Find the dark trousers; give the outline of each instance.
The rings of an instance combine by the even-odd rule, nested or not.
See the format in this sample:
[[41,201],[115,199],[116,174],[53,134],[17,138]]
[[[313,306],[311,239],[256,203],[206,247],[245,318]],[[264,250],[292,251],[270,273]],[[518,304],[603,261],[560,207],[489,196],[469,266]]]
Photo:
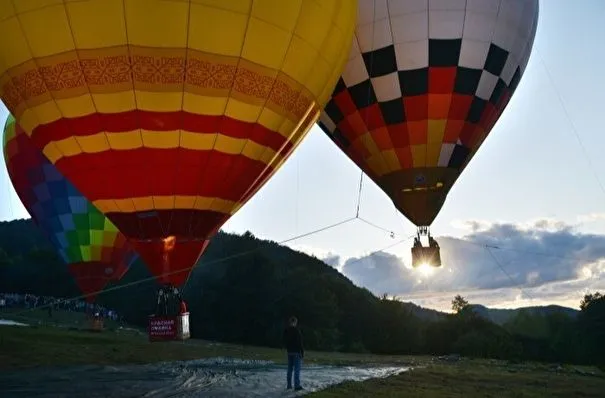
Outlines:
[[287,380],[287,387],[290,388],[292,387],[292,373],[294,372],[294,388],[300,387],[300,373],[302,361],[302,357],[300,353],[288,353],[288,357]]

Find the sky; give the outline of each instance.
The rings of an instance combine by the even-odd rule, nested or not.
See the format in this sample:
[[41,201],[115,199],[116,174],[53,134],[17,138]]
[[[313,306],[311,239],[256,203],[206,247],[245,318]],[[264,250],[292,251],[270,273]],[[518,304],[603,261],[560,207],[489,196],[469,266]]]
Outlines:
[[[338,269],[357,285],[366,287],[378,295],[384,293],[431,308],[449,311],[454,294],[462,294],[471,302],[501,308],[554,303],[577,308],[586,291],[605,290],[605,158],[601,154],[605,141],[601,116],[605,86],[602,68],[605,63],[605,52],[601,51],[605,30],[602,18],[605,13],[605,2],[598,0],[549,0],[540,2],[540,16],[532,54],[523,78],[508,106],[484,143],[451,191],[431,230],[442,247],[443,267],[432,272],[412,270],[410,265],[411,236],[416,233],[414,225],[397,213],[390,199],[369,179],[363,178],[359,219],[286,243],[291,247],[317,256]],[[284,241],[355,217],[361,172],[315,125],[296,151],[264,188],[224,225],[223,230],[238,233],[250,231],[259,238]],[[0,168],[0,220],[29,217],[14,192],[4,168]],[[0,104],[0,121],[7,117],[6,108]]]

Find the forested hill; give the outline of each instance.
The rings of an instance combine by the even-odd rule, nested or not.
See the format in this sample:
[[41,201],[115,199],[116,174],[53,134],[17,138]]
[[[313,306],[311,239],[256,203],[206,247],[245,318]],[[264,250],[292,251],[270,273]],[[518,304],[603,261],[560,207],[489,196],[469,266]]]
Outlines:
[[[262,255],[267,257],[279,268],[292,266],[306,270],[312,273],[326,274],[326,278],[332,278],[336,283],[346,285],[350,289],[358,289],[342,275],[331,267],[304,253],[297,252],[289,248],[281,246],[271,242],[257,240],[249,233],[242,236],[221,233],[215,240],[200,262],[202,266],[196,270],[191,283],[204,274],[206,278],[215,279],[221,276],[228,266],[242,262],[243,258],[239,261],[214,264],[207,264],[208,270],[203,270],[204,263],[213,263],[222,257],[231,256],[253,249],[259,246],[263,246]],[[15,258],[18,263],[20,258],[27,261],[27,257],[51,255],[52,249],[45,238],[32,221],[28,219],[8,222],[0,222],[0,264],[3,257]],[[473,304],[474,312],[497,324],[502,325],[518,314],[520,310],[529,311],[533,314],[546,315],[555,312],[562,312],[572,317],[576,315],[578,311],[570,308],[555,306],[540,306],[517,309],[491,309],[479,304]],[[23,268],[19,268],[10,278],[7,274],[0,282],[5,291],[11,288],[19,290],[24,290],[29,282],[23,280],[26,275],[32,275]],[[421,307],[412,303],[405,302],[401,304],[415,315],[425,320],[436,321],[442,319],[446,315],[442,312]],[[65,272],[65,267],[60,264],[56,264],[55,269],[46,269],[42,275],[33,278],[36,280],[42,278],[49,272],[55,276],[54,281],[59,281],[63,278],[69,279],[62,283],[70,288],[64,293],[78,294],[74,292],[75,286],[69,281],[70,277]],[[369,291],[363,291],[362,296],[370,298]],[[42,288],[41,279],[37,288]],[[55,264],[57,259],[53,258],[51,263]],[[255,257],[245,256],[246,260]],[[307,277],[307,273],[301,277]]]
[[[219,233],[213,240],[191,275],[183,290],[191,313],[191,327],[193,336],[245,343],[272,345],[280,344],[285,319],[293,314],[299,317],[302,327],[306,330],[305,341],[309,347],[361,351],[410,351],[417,342],[412,338],[406,338],[408,331],[419,330],[421,321],[400,302],[379,299],[367,290],[355,286],[341,273],[318,259],[272,242],[257,239],[250,233],[239,235]],[[0,223],[0,291],[30,293],[60,297],[74,297],[79,293],[67,270],[30,219]],[[157,286],[153,280],[141,282],[151,276],[142,262],[137,261],[118,285],[124,287],[100,295],[98,301],[105,306],[116,309],[129,321],[143,326],[155,308],[154,301]],[[380,340],[374,336],[376,324],[388,324],[394,335]],[[395,346],[391,340],[400,342]]]
[[[497,325],[481,307],[471,306],[455,315],[425,309],[413,304],[377,297],[367,290],[356,286],[337,270],[314,257],[271,242],[257,239],[250,233],[239,235],[219,233],[211,243],[183,289],[191,313],[190,324],[193,337],[256,345],[279,346],[285,319],[293,314],[299,317],[307,348],[396,354],[413,353],[445,354],[455,352],[472,356],[590,362],[605,356],[605,333],[589,325],[605,321],[605,300],[595,300],[596,304],[588,307],[592,315],[572,317],[561,311],[539,311],[511,313],[504,325]],[[44,237],[30,219],[0,223],[0,292],[17,292],[60,297],[75,297],[79,293],[65,266],[57,257]],[[156,284],[142,262],[138,260],[114,289],[99,296],[98,303],[116,310],[129,322],[143,326],[155,309]],[[594,336],[587,331],[597,331]]]

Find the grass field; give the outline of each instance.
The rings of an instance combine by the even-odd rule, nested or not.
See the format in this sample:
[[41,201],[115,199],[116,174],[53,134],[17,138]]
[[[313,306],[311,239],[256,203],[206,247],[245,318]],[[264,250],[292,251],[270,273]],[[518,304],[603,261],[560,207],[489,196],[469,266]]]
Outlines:
[[414,369],[413,371],[383,379],[376,379],[363,382],[347,382],[307,396],[315,398],[358,397],[454,397],[532,398],[543,397],[605,397],[605,378],[602,372],[594,368],[535,364],[525,364],[511,365],[504,361],[484,360],[462,360],[456,363],[433,363],[426,367]]
[[[24,316],[8,312],[0,312],[0,319],[9,319],[32,325],[27,327],[17,326],[0,326],[0,370],[17,369],[56,365],[145,363],[176,360],[186,360],[220,356],[247,359],[260,359],[283,363],[285,359],[283,351],[278,349],[212,342],[201,340],[193,340],[149,343],[145,331],[132,328],[122,329],[115,323],[105,322],[106,330],[102,332],[87,331],[88,324],[83,313],[56,312],[50,319],[45,311],[28,311]],[[422,358],[399,356],[381,356],[365,354],[351,354],[308,351],[305,355],[305,363],[338,364],[348,365],[376,363],[416,364],[427,360]]]
[[[315,397],[462,397],[520,397],[524,398],[543,397],[605,397],[605,375],[595,368],[573,366],[529,363],[513,364],[503,361],[462,359],[458,361],[450,362],[428,357],[390,356],[320,352],[312,351],[305,354],[305,363],[340,364],[393,364],[410,365],[415,368],[409,372],[383,379],[378,379],[362,382],[348,382],[308,396]],[[263,359],[283,363],[283,352],[277,349],[226,344],[195,340],[182,342],[150,343],[143,332],[131,329],[119,329],[118,325],[108,325],[108,330],[101,332],[91,332],[82,329],[86,324],[83,314],[57,313],[49,321],[46,312],[33,312],[27,314],[27,318],[0,312],[0,319],[12,319],[33,325],[28,327],[12,326],[0,326],[0,371],[13,370],[35,367],[83,364],[123,364],[195,359],[220,356],[247,359]]]

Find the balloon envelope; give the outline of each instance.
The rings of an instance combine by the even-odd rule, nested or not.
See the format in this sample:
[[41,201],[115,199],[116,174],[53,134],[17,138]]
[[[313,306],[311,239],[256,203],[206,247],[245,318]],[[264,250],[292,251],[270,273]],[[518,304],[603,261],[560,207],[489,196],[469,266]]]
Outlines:
[[118,280],[124,275],[130,265],[137,257],[125,238],[110,221],[83,196],[75,188],[42,154],[32,143],[29,137],[15,122],[10,114],[4,128],[4,156],[8,173],[17,194],[34,221],[41,228],[61,257],[68,265],[70,272],[74,277],[79,288],[85,294],[88,301],[93,301],[97,292],[101,291],[110,280]]
[[330,100],[320,118],[320,127],[392,200],[400,211],[417,226],[429,226],[438,214],[450,189],[499,118],[518,85],[529,58],[537,26],[538,0],[446,0],[386,1],[360,0],[355,37],[347,65]]
[[244,0],[236,1],[87,0],[70,2],[11,2],[3,12],[0,29],[12,38],[0,44],[0,97],[48,159],[130,239],[153,273],[164,283],[182,285],[211,236],[271,177],[317,120],[344,67],[356,20],[357,2],[350,0]]

